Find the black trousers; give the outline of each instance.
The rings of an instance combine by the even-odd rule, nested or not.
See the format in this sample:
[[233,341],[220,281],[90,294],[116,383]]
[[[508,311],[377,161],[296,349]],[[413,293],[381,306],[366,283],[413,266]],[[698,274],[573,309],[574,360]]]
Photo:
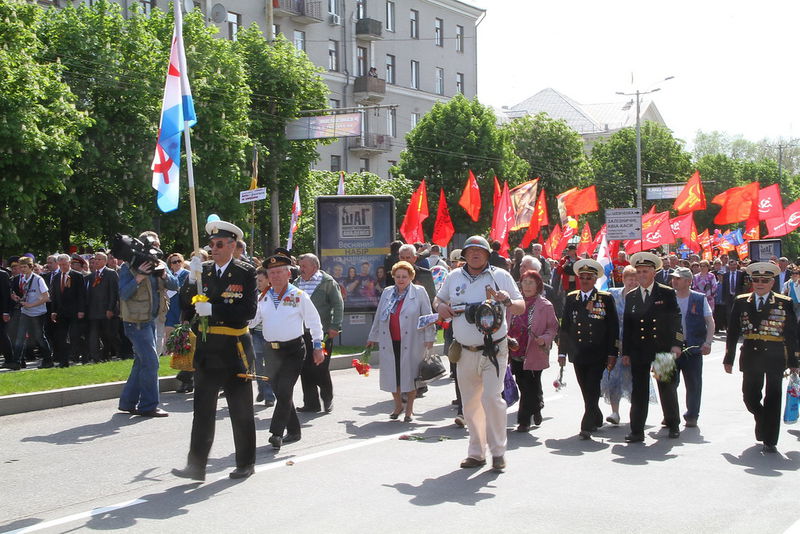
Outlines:
[[[649,406],[650,370],[651,366],[650,362],[643,364],[639,362],[631,362],[632,380],[632,385],[630,419],[631,434],[643,435]],[[660,399],[665,423],[671,429],[678,429],[680,424],[680,417],[677,393],[677,383],[674,376],[670,382],[657,381]]]
[[78,317],[68,318],[59,316],[53,327],[54,340],[54,357],[60,366],[65,367],[69,365],[70,360],[77,361],[79,354],[80,339],[81,335]]
[[[89,319],[89,333],[88,337],[89,353],[90,359],[95,362],[110,359],[110,356],[119,354],[119,341],[116,328],[111,319],[103,318],[101,319]],[[101,350],[101,339],[102,341],[102,353]]]
[[0,354],[4,357],[6,362],[11,362],[13,355],[13,350],[9,336],[7,324],[0,315]]
[[600,386],[604,370],[606,367],[606,361],[597,362],[574,364],[574,369],[578,383],[582,393],[584,404],[584,413],[581,422],[581,431],[592,431],[603,424],[603,416],[599,406],[599,399],[601,395],[601,390]]
[[533,414],[540,414],[544,406],[543,395],[541,380],[542,371],[523,370],[523,362],[510,359],[512,373],[514,376],[520,391],[520,403],[518,408],[517,423],[521,425],[530,425]]
[[189,464],[205,467],[214,438],[218,396],[220,389],[224,389],[229,410],[234,438],[236,463],[237,467],[244,467],[254,464],[256,444],[252,388],[250,381],[237,377],[235,370],[216,368],[202,368],[195,370],[194,412],[191,436],[190,451],[188,457]]
[[276,397],[276,403],[270,425],[270,433],[274,435],[283,436],[285,430],[290,434],[300,434],[301,428],[293,400],[293,391],[301,372],[306,351],[305,343],[301,341],[296,348],[288,349],[274,349],[267,343],[265,347],[266,361],[274,366],[271,375],[272,388]]
[[729,307],[723,303],[717,303],[713,311],[713,316],[715,323],[715,328],[716,332],[723,331],[727,329],[728,318],[728,314],[730,311]]
[[[754,415],[756,440],[761,441],[766,445],[777,446],[781,416],[782,390],[782,371],[744,371],[743,376],[742,392],[744,402],[747,410]],[[766,381],[762,405],[762,390]]]
[[[327,406],[331,404],[333,397],[333,390],[330,372],[329,368],[331,356],[326,354],[324,361],[319,365],[315,364],[313,358],[313,344],[310,332],[306,330],[303,337],[305,345],[305,356],[300,376],[303,393],[303,403],[305,407],[318,410],[320,409],[320,396],[323,403]],[[323,348],[328,349],[333,340],[328,340]]]

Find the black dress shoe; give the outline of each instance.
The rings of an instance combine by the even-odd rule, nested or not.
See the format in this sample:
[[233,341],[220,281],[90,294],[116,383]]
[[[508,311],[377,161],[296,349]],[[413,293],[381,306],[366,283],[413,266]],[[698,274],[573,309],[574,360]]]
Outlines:
[[481,467],[486,465],[486,459],[477,459],[472,457],[468,457],[460,463],[460,468],[476,468]]
[[138,411],[134,408],[130,409],[124,409],[120,407],[119,406],[118,411],[121,412],[128,413],[134,415],[140,415]]
[[264,400],[264,396],[263,393],[259,392],[256,397],[255,401],[258,402],[260,402]]
[[268,441],[272,446],[275,451],[280,450],[283,441],[281,437],[277,435],[273,434],[273,436],[272,434],[268,440]]
[[625,441],[629,443],[639,442],[643,442],[644,440],[644,435],[642,434],[637,434],[631,433],[625,436]]
[[199,465],[187,464],[185,468],[181,469],[172,469],[172,474],[178,477],[201,481],[204,481],[206,475],[205,468]]
[[539,426],[541,425],[543,420],[540,412],[536,413],[534,413],[533,418],[533,422],[535,426]]
[[493,471],[498,472],[502,472],[506,467],[506,463],[503,456],[496,456],[498,457],[493,457],[492,466]]
[[674,439],[679,438],[680,436],[680,430],[677,428],[670,428],[668,435],[669,438]]
[[295,433],[293,434],[288,434],[282,438],[282,443],[284,444],[293,443],[301,440],[301,434],[299,433]]
[[160,409],[161,408],[156,408],[156,409],[144,412],[139,412],[136,414],[143,417],[154,418],[159,418],[168,417],[169,413]]
[[254,466],[255,465],[251,464],[243,467],[237,467],[236,469],[229,473],[229,478],[234,479],[241,479],[249,477],[255,473]]
[[324,404],[324,409],[325,413],[331,413],[333,408],[333,403],[332,401]]
[[777,453],[778,451],[775,445],[770,445],[764,444],[762,448],[762,452],[767,453]]
[[320,411],[319,407],[315,408],[304,406],[299,407],[295,410],[298,412],[311,412],[315,413]]
[[589,440],[591,439],[591,435],[590,431],[586,430],[581,430],[579,433],[579,437],[584,440]]

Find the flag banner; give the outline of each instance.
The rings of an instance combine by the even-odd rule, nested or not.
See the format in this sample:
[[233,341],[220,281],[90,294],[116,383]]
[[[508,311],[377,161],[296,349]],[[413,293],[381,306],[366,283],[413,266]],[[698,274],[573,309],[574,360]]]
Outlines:
[[564,200],[565,209],[568,216],[577,217],[583,214],[597,211],[599,210],[596,192],[596,187],[593,185],[587,188],[575,191],[566,197]]
[[590,249],[593,252],[599,249],[602,238],[606,236],[607,230],[607,226],[608,225],[604,224],[595,236]]
[[680,238],[686,246],[696,253],[700,251],[700,247],[697,238],[696,227],[693,218],[693,212],[689,212],[689,213],[670,219],[670,224],[673,235],[676,239]]
[[437,213],[432,239],[432,243],[436,244],[442,247],[446,247],[450,241],[455,232],[454,226],[451,219],[447,205],[444,189],[440,187],[440,195]]
[[642,238],[640,246],[645,250],[656,248],[662,245],[675,243],[675,241],[670,224],[669,211],[645,215],[642,219]]
[[785,208],[781,217],[767,220],[766,222],[768,230],[766,237],[780,237],[793,231],[800,227],[800,198]]
[[422,222],[429,217],[425,179],[423,179],[416,191],[412,195],[402,224],[399,231],[407,243],[424,242],[425,240],[422,227]]
[[502,192],[500,185],[497,179],[496,174],[493,181],[494,182],[493,201],[493,206],[497,206],[500,201],[501,196]]
[[569,243],[572,238],[578,234],[578,221],[570,216],[567,217],[567,222],[563,227],[563,234],[553,250],[553,253],[560,257],[562,253]]
[[492,227],[490,233],[490,240],[496,240],[501,243],[500,254],[507,257],[509,246],[509,233],[514,220],[514,213],[507,181],[504,183],[500,198],[495,208]]
[[510,196],[515,216],[511,230],[514,231],[529,227],[536,210],[539,178],[525,182],[515,187],[510,190]]
[[582,230],[581,229],[580,240],[577,249],[577,253],[580,255],[585,253],[590,256],[596,250],[592,246],[593,240],[590,228],[588,222],[586,222]]
[[603,275],[598,278],[595,284],[595,287],[600,290],[604,290],[608,289],[608,284],[613,268],[612,258],[605,232],[602,230],[597,233],[602,237],[597,252],[597,260],[603,267],[604,271]]
[[556,196],[557,206],[558,211],[561,224],[566,224],[569,213],[567,212],[566,203],[566,199],[572,194],[578,191],[578,187],[574,187],[570,189],[561,193]]
[[[756,220],[748,219],[745,231],[743,235],[745,240],[756,240],[760,239],[760,222]],[[781,215],[780,219],[783,221],[783,217]],[[767,221],[768,226],[770,221]]]
[[292,205],[291,220],[289,231],[289,235],[286,248],[290,251],[292,250],[293,241],[293,237],[298,228],[299,219],[302,212],[301,208],[299,192],[299,186],[296,186]]
[[774,184],[760,190],[758,204],[758,220],[766,220],[783,216],[783,208],[779,184]]
[[555,248],[561,239],[562,235],[562,231],[560,225],[556,224],[543,245],[543,251],[546,256],[554,259],[558,259],[555,255]]
[[719,225],[732,224],[744,221],[748,219],[753,211],[757,208],[759,197],[759,182],[753,182],[743,186],[731,188],[719,194],[712,199],[712,203],[720,205],[721,207],[720,211],[714,219],[714,223]]
[[471,170],[469,170],[466,184],[458,204],[463,208],[474,222],[478,222],[481,205],[480,190],[475,176]]
[[740,260],[748,259],[749,255],[749,247],[748,243],[743,243],[736,246],[735,249]]
[[523,238],[520,246],[523,248],[527,248],[530,243],[539,236],[541,229],[549,225],[549,221],[547,213],[545,193],[544,189],[541,189],[535,206],[535,213],[530,222],[528,230]]
[[708,229],[707,229],[698,236],[698,241],[700,245],[703,250],[711,250],[712,246],[712,240],[709,234]]
[[673,208],[681,215],[698,210],[705,210],[707,206],[705,196],[699,171],[695,171],[673,203]]
[[344,171],[340,171],[339,176],[339,180],[337,190],[337,195],[345,195],[345,186],[344,181],[345,175]]
[[186,67],[186,61],[182,33],[182,16],[180,6],[176,3],[173,7],[175,24],[165,85],[157,143],[154,157],[151,167],[153,172],[152,187],[157,190],[157,206],[163,212],[170,212],[178,208],[180,167],[181,136],[185,128],[196,124],[196,117]]

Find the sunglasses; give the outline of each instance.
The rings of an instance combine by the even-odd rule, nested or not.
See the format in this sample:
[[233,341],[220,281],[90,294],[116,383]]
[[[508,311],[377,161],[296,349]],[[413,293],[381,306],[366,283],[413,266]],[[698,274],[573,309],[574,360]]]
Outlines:
[[216,248],[220,249],[224,247],[230,243],[220,240],[215,242],[213,241],[209,242],[210,249],[211,248]]
[[755,283],[770,283],[774,280],[771,278],[767,278],[755,277],[751,280]]
[[175,265],[173,264],[178,264],[182,263],[182,261],[178,259],[170,261],[170,264]]

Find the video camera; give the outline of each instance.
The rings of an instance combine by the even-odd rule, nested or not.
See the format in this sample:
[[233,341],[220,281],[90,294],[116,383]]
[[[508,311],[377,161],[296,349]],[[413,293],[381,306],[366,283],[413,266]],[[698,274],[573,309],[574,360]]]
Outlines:
[[148,273],[156,277],[161,277],[164,273],[165,267],[159,263],[163,256],[163,252],[155,244],[155,240],[152,236],[148,236],[144,242],[134,237],[117,233],[115,236],[111,249],[111,253],[117,258],[129,263],[131,269],[142,273],[140,268],[142,264],[149,262],[153,265],[153,269]]
[[488,299],[482,302],[454,305],[452,307],[453,312],[457,314],[463,313],[468,323],[476,326],[481,333],[490,335],[498,330],[502,324],[505,312],[503,306],[496,301]]

